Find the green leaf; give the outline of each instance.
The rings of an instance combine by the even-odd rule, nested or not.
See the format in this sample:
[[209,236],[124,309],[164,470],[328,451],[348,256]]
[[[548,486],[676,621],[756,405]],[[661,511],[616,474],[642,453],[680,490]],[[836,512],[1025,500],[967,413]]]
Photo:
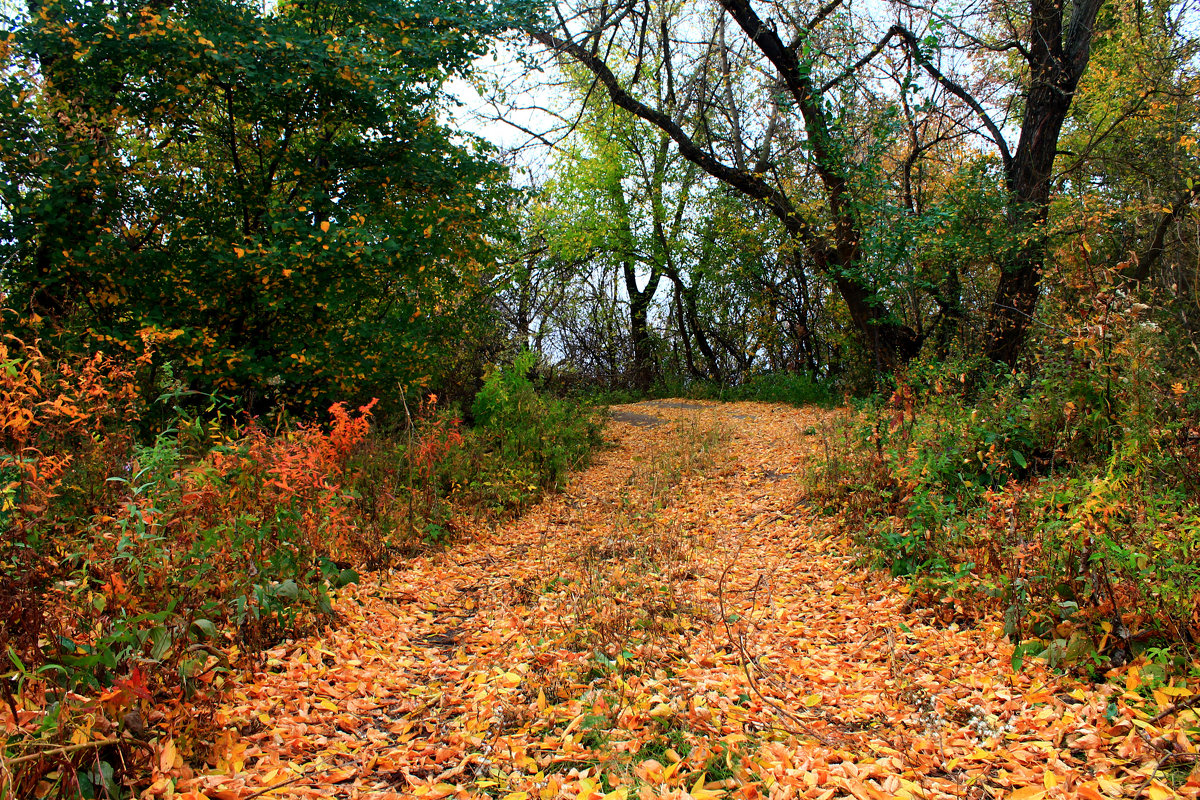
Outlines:
[[150,654],[150,658],[155,661],[161,661],[164,656],[169,650],[173,644],[173,640],[169,632],[165,626],[157,626],[151,630],[150,636],[151,645]]
[[199,633],[202,640],[211,640],[217,637],[217,629],[215,624],[211,621],[207,619],[197,619],[192,621],[192,628]]

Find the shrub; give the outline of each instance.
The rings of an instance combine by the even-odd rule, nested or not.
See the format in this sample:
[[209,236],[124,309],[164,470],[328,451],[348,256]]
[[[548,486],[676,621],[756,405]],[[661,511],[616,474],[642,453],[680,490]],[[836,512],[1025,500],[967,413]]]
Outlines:
[[[495,368],[487,378],[472,407],[481,443],[485,474],[507,474],[515,487],[525,486],[531,494],[557,487],[569,471],[579,468],[592,450],[600,443],[598,423],[592,416],[567,402],[539,395],[528,375],[536,360],[536,353],[524,351],[510,368]],[[524,501],[519,492],[510,498],[494,497],[491,502],[504,506],[520,506]],[[471,489],[482,498],[490,494],[487,485],[474,481]]]
[[1003,615],[1006,633],[1019,645],[1016,661],[1039,653],[1057,665],[1068,662],[1098,667],[1106,657],[1120,663],[1145,651],[1180,653],[1200,635],[1200,485],[1195,464],[1200,452],[1200,417],[1195,387],[1173,369],[1166,337],[1142,320],[1132,302],[1126,301],[1105,328],[1080,323],[1071,335],[1046,344],[1027,370],[990,373],[979,363],[918,363],[898,379],[891,396],[867,399],[834,440],[819,492],[868,553],[896,575],[912,576],[914,597],[927,603],[945,622],[991,611]]
[[601,441],[598,417],[590,406],[549,398],[537,392],[529,377],[534,355],[526,353],[510,366],[491,369],[472,407],[475,426],[467,426],[456,408],[440,408],[436,395],[427,395],[401,427],[374,429],[347,467],[348,485],[353,495],[359,550],[371,565],[382,565],[395,555],[447,540],[460,528],[458,520],[463,514],[504,514],[514,512],[561,485],[569,471],[581,468]]
[[727,390],[721,399],[750,400],[783,403],[799,406],[811,404],[828,404],[831,399],[829,386],[816,381],[809,374],[786,372],[770,372],[753,375],[745,384]]
[[[797,406],[813,404],[828,405],[832,399],[831,385],[816,380],[808,373],[780,372],[762,372],[753,374],[742,382],[734,385],[719,384],[711,381],[683,380],[669,378],[655,387],[652,394],[659,397],[683,397],[729,401],[754,401],[784,403]],[[635,398],[629,397],[621,398],[617,392],[597,398],[609,402],[633,402]]]
[[8,666],[0,675],[0,723],[10,727],[3,753],[21,766],[11,777],[0,776],[0,792],[27,793],[49,775],[66,797],[129,783],[141,757],[130,742],[65,748],[47,745],[112,740],[135,716],[154,735],[175,738],[185,758],[205,737],[206,716],[195,711],[218,696],[227,673],[268,646],[310,630],[332,613],[330,592],[358,579],[356,569],[384,567],[405,551],[448,538],[463,513],[511,512],[561,483],[599,441],[598,426],[587,409],[540,397],[528,379],[529,356],[490,375],[475,407],[478,424],[472,430],[430,394],[400,428],[372,426],[373,401],[353,411],[335,403],[325,423],[280,423],[270,432],[259,419],[240,417],[214,401],[194,413],[169,402],[190,394],[174,385],[152,413],[167,426],[139,440],[148,413],[136,400],[153,373],[150,340],[139,358],[118,359],[98,353],[52,358],[10,335],[0,341],[0,652]]

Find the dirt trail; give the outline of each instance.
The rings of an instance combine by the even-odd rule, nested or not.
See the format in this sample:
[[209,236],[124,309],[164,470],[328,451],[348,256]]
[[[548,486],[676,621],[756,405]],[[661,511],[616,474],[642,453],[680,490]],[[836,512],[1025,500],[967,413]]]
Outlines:
[[1047,797],[1169,796],[1165,780],[1189,769],[1195,756],[1168,757],[1175,734],[1133,715],[1115,689],[1091,690],[1060,682],[1037,665],[1014,677],[1009,666],[1010,649],[991,630],[939,627],[928,612],[905,610],[904,585],[856,566],[803,498],[801,474],[813,464],[832,412],[751,404],[688,403],[644,403],[620,407],[607,433],[614,444],[562,491],[508,524],[481,529],[447,550],[422,557],[338,597],[343,624],[319,639],[278,647],[253,682],[240,686],[220,716],[243,732],[220,746],[222,775],[206,777],[199,786],[210,797],[240,798],[278,784],[268,797],[651,797]]

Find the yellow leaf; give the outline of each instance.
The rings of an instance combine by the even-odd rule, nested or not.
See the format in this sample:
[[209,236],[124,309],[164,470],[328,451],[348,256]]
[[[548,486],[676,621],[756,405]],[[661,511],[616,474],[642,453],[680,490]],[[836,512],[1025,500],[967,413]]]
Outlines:
[[1134,666],[1129,669],[1126,678],[1126,690],[1131,692],[1136,690],[1140,684],[1140,671],[1138,667]]
[[175,765],[176,753],[176,746],[173,739],[168,739],[159,755],[159,767],[160,771],[166,772],[172,769]]
[[1170,800],[1179,796],[1174,791],[1159,781],[1153,780],[1148,790],[1148,797],[1152,800]]
[[1039,788],[1035,786],[1027,786],[1016,790],[1009,796],[1008,800],[1039,800],[1046,794],[1045,790]]
[[330,225],[329,221],[325,220],[320,223],[320,228],[322,232],[326,232],[330,229]]

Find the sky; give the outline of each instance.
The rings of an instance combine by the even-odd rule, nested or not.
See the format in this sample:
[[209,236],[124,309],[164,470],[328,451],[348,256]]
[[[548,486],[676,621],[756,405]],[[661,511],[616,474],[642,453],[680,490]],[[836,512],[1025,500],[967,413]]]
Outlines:
[[519,51],[508,43],[499,42],[491,52],[476,60],[474,80],[455,78],[446,84],[447,94],[456,101],[448,106],[446,120],[455,128],[481,136],[499,149],[504,159],[515,171],[514,179],[521,183],[537,182],[544,178],[554,144],[562,135],[555,130],[565,127],[560,117],[570,115],[572,100],[552,86],[554,79],[551,72],[532,72],[520,63]]

